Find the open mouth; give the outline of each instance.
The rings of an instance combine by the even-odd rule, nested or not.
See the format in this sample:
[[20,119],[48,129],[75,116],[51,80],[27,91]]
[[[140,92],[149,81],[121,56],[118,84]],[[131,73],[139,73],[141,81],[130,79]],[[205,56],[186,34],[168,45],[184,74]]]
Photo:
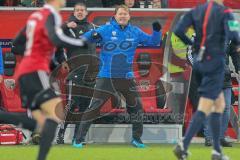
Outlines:
[[83,15],[82,14],[78,14],[78,17],[82,17]]

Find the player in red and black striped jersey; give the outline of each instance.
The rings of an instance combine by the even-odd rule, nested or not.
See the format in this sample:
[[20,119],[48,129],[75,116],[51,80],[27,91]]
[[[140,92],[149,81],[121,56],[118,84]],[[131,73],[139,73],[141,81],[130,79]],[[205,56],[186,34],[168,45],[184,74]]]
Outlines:
[[[49,73],[50,71],[49,66],[52,55],[53,56],[56,47],[61,47],[72,48],[83,47],[85,43],[83,39],[74,39],[69,37],[64,34],[61,28],[62,23],[59,11],[65,4],[65,0],[46,0],[44,7],[30,15],[24,28],[20,32],[13,43],[13,51],[18,52],[24,52],[24,56],[18,67],[15,75],[19,83],[22,103],[23,107],[30,109],[33,117],[39,123],[41,130],[40,148],[37,160],[45,160],[53,139],[54,139],[55,133],[58,123],[60,123],[64,116],[62,101],[55,88],[49,83]],[[5,120],[10,118],[12,122],[14,118],[9,115],[2,115],[0,118]],[[25,121],[31,121],[31,119],[21,119],[21,123],[26,124],[28,123]],[[24,126],[27,128],[33,128],[31,122],[31,126]],[[13,117],[18,121],[17,118]]]
[[84,43],[83,40],[77,40],[69,37],[64,34],[61,28],[62,21],[60,16],[55,8],[48,4],[46,4],[42,9],[34,13],[28,18],[26,26],[19,35],[18,39],[24,39],[24,35],[26,38],[26,48],[24,53],[24,57],[20,64],[16,73],[18,77],[24,74],[33,72],[38,70],[42,70],[48,72],[49,72],[49,64],[52,56],[55,50],[55,47],[60,47],[73,48],[79,46],[83,46]]

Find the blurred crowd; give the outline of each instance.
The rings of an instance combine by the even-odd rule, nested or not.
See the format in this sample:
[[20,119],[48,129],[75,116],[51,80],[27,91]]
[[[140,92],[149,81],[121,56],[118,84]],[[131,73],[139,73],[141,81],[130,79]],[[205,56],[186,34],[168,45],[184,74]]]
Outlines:
[[[81,2],[85,3],[87,6],[88,7],[104,7],[109,8],[117,6],[115,5],[125,4],[130,8],[166,8],[168,3],[166,2],[169,0],[67,0],[66,5],[66,7],[73,7],[75,3]],[[44,0],[1,0],[0,2],[0,6],[10,6],[29,7],[39,7],[43,6],[44,2]]]

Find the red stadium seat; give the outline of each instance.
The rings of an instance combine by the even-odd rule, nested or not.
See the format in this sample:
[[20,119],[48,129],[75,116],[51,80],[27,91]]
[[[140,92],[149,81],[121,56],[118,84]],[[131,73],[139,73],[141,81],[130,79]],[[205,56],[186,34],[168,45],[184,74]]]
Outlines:
[[3,109],[9,112],[25,112],[26,110],[21,107],[21,100],[19,94],[19,89],[17,85],[16,87],[16,80],[14,78],[6,76],[4,76],[4,83],[1,83],[0,87],[1,89],[2,105]]
[[21,100],[19,94],[19,89],[15,79],[14,76],[13,76],[16,65],[16,58],[13,53],[9,52],[5,52],[3,56],[4,64],[4,79],[3,83],[0,84],[1,94],[0,92],[2,102],[1,105],[2,109],[7,111],[10,112],[25,112],[26,110],[21,107]]
[[[161,84],[161,88],[158,88],[157,83],[161,83],[162,84],[161,80],[159,80],[160,78],[163,74],[161,68],[164,67],[160,64],[154,61],[149,53],[145,52],[138,54],[137,63],[134,64],[134,73],[136,78],[137,88],[137,89],[139,93],[140,94],[144,112],[147,113],[164,113],[171,112],[171,110],[167,108],[167,109],[164,108],[166,101],[166,92],[163,86]],[[162,93],[158,93],[158,89],[162,90],[160,92]],[[158,105],[161,104],[161,106]]]

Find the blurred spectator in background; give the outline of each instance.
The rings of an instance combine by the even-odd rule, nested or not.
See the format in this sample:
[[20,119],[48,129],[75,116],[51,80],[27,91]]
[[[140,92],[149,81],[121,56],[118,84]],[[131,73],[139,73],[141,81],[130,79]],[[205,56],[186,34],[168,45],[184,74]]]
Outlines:
[[152,0],[152,8],[161,8],[161,1],[163,0]]
[[[168,0],[160,0],[161,2],[161,8],[168,8]],[[154,1],[155,0],[153,0],[153,1]]]
[[[138,2],[140,5],[140,9],[141,8],[167,8],[168,6],[168,0],[135,0],[137,5]],[[144,7],[142,6],[141,5],[142,4],[144,4]],[[136,7],[131,7],[134,8],[138,8]]]
[[1,1],[0,2],[0,6],[4,6],[4,0],[3,0]]
[[18,6],[20,2],[20,0],[2,0],[4,4],[4,6]]
[[0,2],[0,6],[17,6],[32,7],[39,7],[43,6],[44,2],[44,0],[1,0]]
[[124,0],[124,4],[130,8],[140,8],[140,4],[138,0]]
[[42,1],[41,3],[41,0],[21,0],[19,5],[26,7],[33,7],[42,6],[44,2],[43,1],[43,0]]
[[[32,4],[31,2],[32,7],[42,7],[44,4],[45,3],[44,0],[32,0]],[[21,1],[25,1],[27,0],[23,0]],[[30,0],[28,0],[28,1],[29,1]]]
[[21,6],[28,7],[32,7],[33,5],[33,0],[21,0],[21,4],[20,2]]

